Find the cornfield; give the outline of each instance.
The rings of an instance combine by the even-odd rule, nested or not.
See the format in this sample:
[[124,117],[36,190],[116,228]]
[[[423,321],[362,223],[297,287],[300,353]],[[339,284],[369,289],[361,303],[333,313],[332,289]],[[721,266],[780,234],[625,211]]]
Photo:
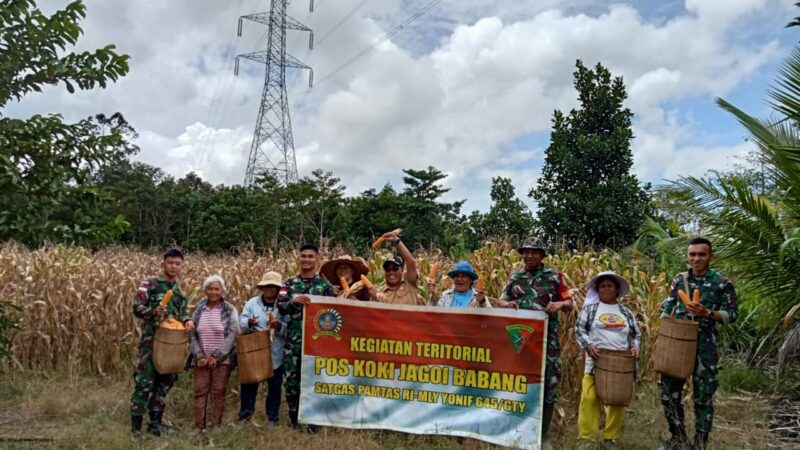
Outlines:
[[[132,314],[132,298],[141,280],[158,274],[162,255],[125,248],[109,248],[95,252],[77,247],[54,246],[31,251],[19,246],[5,244],[0,255],[0,298],[22,306],[21,329],[13,336],[11,356],[5,363],[4,370],[65,371],[72,377],[82,373],[101,374],[127,372],[133,368],[140,323]],[[659,303],[667,294],[667,281],[663,273],[649,273],[638,266],[637,260],[607,250],[578,253],[558,251],[546,260],[563,272],[575,299],[575,308],[571,314],[561,314],[561,336],[564,373],[561,388],[563,396],[573,398],[579,390],[583,367],[583,353],[574,338],[574,326],[583,301],[588,280],[603,270],[613,270],[630,280],[633,286],[632,294],[623,301],[637,314],[643,334],[642,366],[645,377],[649,376],[650,339],[658,325]],[[297,273],[297,253],[263,254],[244,248],[235,255],[188,254],[180,280],[182,289],[192,303],[198,298],[202,281],[207,275],[220,274],[227,283],[227,299],[241,309],[246,300],[257,293],[255,285],[265,271],[275,270],[287,276]],[[471,255],[470,261],[483,279],[487,295],[495,299],[500,295],[510,272],[521,267],[521,259],[513,247],[503,242],[489,242]],[[441,261],[443,274],[456,262],[428,250],[415,255],[422,281],[435,261]],[[388,254],[377,252],[370,255],[368,264],[372,281],[379,282],[383,280],[382,263]],[[323,250],[323,260],[344,253],[342,249]],[[438,282],[443,290],[452,283],[446,275],[440,275]],[[426,295],[424,280],[420,285],[421,292]]]

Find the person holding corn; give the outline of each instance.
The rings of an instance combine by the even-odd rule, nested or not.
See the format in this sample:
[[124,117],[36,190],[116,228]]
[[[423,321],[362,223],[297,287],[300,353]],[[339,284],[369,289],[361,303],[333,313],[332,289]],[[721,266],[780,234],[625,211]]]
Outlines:
[[[282,285],[282,279],[280,273],[273,271],[268,271],[262,278],[256,286],[261,290],[261,295],[249,299],[245,305],[239,319],[240,332],[247,333],[269,329],[273,330],[271,342],[273,377],[267,380],[267,392],[265,408],[269,425],[278,425],[284,369],[283,367],[285,338],[287,331],[287,320],[279,311],[277,305],[277,297]],[[254,412],[259,383],[252,384],[241,384],[240,389],[240,403],[239,420],[244,422],[250,420]]]
[[142,321],[139,343],[139,359],[134,371],[134,391],[132,395],[130,409],[132,426],[131,431],[135,437],[140,435],[145,412],[149,412],[148,432],[159,437],[166,431],[162,425],[162,420],[166,397],[177,379],[177,374],[160,374],[154,368],[152,359],[153,341],[156,330],[162,323],[171,317],[183,323],[188,333],[194,330],[194,323],[187,311],[187,300],[181,292],[177,278],[180,274],[184,263],[184,255],[179,249],[170,249],[163,256],[161,275],[142,282],[138,287],[133,306],[133,314]]
[[419,294],[417,289],[419,277],[416,262],[408,248],[403,243],[400,237],[401,229],[397,229],[383,234],[373,245],[374,248],[385,242],[390,242],[397,250],[399,254],[387,258],[382,265],[385,277],[384,283],[377,290],[377,297],[380,302],[392,304],[401,304],[422,306],[427,303]]
[[320,270],[320,274],[332,284],[336,297],[364,301],[377,300],[377,288],[371,285],[367,286],[364,280],[369,271],[365,263],[359,258],[353,258],[348,255],[344,255],[338,258],[330,260],[323,264]]
[[[738,317],[737,296],[732,282],[709,266],[714,257],[711,241],[700,236],[690,240],[687,249],[687,259],[690,267],[688,271],[676,275],[672,282],[669,297],[662,303],[662,317],[669,317],[675,308],[675,318],[699,321],[696,362],[692,376],[695,417],[695,433],[692,449],[705,449],[712,428],[714,412],[713,397],[718,385],[717,323],[728,324],[735,322]],[[663,443],[662,450],[687,448],[688,438],[684,424],[683,389],[686,380],[661,375],[661,400],[671,437]]]
[[453,287],[439,294],[436,291],[435,274],[429,278],[427,287],[430,294],[429,305],[433,306],[448,307],[477,307],[492,308],[491,304],[483,289],[480,281],[477,286],[473,286],[480,277],[475,272],[471,264],[467,261],[460,261],[455,266],[447,275],[453,280]]

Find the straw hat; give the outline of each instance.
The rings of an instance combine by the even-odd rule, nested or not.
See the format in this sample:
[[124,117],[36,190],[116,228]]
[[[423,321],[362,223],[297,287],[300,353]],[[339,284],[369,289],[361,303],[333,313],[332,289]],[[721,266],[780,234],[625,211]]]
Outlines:
[[353,267],[353,280],[356,281],[360,279],[360,276],[368,274],[369,270],[364,262],[359,258],[353,258],[348,255],[344,255],[336,259],[330,260],[323,264],[320,270],[321,275],[335,285],[339,285],[339,278],[336,274],[337,267],[341,264],[347,264]]
[[619,286],[617,297],[621,298],[631,293],[631,286],[630,282],[618,274],[612,271],[605,271],[600,273],[589,281],[587,295],[583,306],[599,302],[599,296],[597,289],[598,280],[605,277],[614,278]]
[[262,288],[268,286],[275,286],[281,289],[282,285],[282,280],[281,275],[277,272],[273,271],[269,271],[264,274],[261,280],[257,283],[256,287]]

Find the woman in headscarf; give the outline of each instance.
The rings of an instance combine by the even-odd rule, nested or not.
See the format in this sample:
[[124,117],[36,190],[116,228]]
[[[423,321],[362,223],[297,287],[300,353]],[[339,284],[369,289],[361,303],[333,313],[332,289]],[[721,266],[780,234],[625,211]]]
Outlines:
[[435,280],[428,279],[428,290],[430,294],[429,305],[433,306],[454,307],[479,307],[492,308],[490,301],[485,295],[484,291],[473,286],[479,277],[475,272],[471,264],[467,261],[460,261],[455,266],[447,275],[453,280],[453,287],[441,293],[441,295],[437,294],[435,290]]
[[599,424],[602,405],[597,398],[594,375],[594,360],[600,356],[600,349],[621,350],[628,350],[634,358],[638,359],[641,338],[641,334],[634,315],[630,309],[620,304],[619,299],[629,294],[631,290],[630,283],[623,277],[613,272],[609,271],[600,273],[589,282],[587,295],[575,329],[578,343],[586,352],[585,365],[578,419],[578,437],[582,440],[596,441],[601,433],[605,441],[613,445],[621,434],[626,407],[616,406],[606,406],[605,428],[600,431]]
[[226,390],[232,369],[235,364],[234,342],[239,329],[237,311],[234,305],[224,300],[225,284],[221,277],[214,275],[205,279],[203,286],[205,297],[198,302],[193,314],[193,318],[196,328],[190,336],[190,346],[193,368],[193,388],[195,423],[196,430],[203,431],[206,427],[206,417],[209,393],[211,397],[209,426],[214,427],[221,425],[224,413]]
[[360,279],[362,275],[366,276],[369,272],[365,263],[359,258],[353,258],[348,255],[345,255],[338,258],[328,261],[321,267],[320,272],[333,286],[335,295],[340,298],[345,298],[364,301],[377,300],[377,288],[374,286],[367,288]]

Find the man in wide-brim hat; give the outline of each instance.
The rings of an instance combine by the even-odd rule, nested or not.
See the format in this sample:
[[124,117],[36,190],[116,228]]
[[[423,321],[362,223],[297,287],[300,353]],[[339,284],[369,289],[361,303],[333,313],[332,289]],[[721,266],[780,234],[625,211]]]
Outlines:
[[[362,275],[366,276],[369,272],[369,270],[364,262],[359,258],[354,258],[348,255],[344,255],[334,259],[330,260],[323,264],[320,273],[333,285],[335,293],[337,297],[367,301],[377,299],[377,291],[375,287],[368,289],[364,285],[361,280]],[[344,287],[342,279],[347,284]]]

